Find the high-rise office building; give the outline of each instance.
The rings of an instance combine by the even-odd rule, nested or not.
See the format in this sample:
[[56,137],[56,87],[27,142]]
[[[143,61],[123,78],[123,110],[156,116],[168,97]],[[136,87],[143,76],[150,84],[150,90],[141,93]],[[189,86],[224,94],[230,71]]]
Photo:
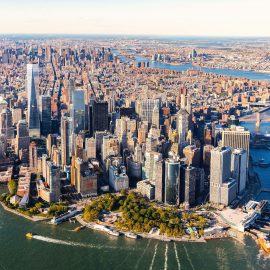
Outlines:
[[150,125],[152,122],[153,109],[156,107],[160,108],[160,100],[148,99],[144,99],[146,100],[141,100],[140,106],[140,110],[139,114],[142,121],[147,121]]
[[24,158],[22,161],[23,163],[27,163],[29,158],[29,152],[30,138],[29,133],[28,126],[25,120],[20,120],[17,125],[17,135],[15,139],[15,152],[19,157],[20,153],[24,153]]
[[62,165],[63,169],[65,165],[70,165],[71,153],[71,143],[72,135],[71,122],[71,118],[67,117],[62,117],[61,120],[61,150],[62,158],[61,156]]
[[212,150],[211,153],[210,179],[210,201],[214,203],[228,205],[235,199],[236,195],[237,187],[236,180],[231,178],[231,154],[232,152],[230,147],[219,147]]
[[75,90],[75,82],[74,78],[70,78],[68,84],[68,103],[71,104],[73,103],[73,93]]
[[96,195],[97,193],[97,176],[94,172],[94,170],[89,169],[89,165],[88,162],[84,162],[81,158],[76,158],[75,163],[75,179],[73,180],[73,184],[74,184],[76,188],[78,193],[80,193],[84,196],[90,195],[92,194]]
[[145,153],[145,162],[143,170],[143,179],[148,179],[151,181],[155,181],[155,180],[156,162],[162,159],[162,154],[157,152],[150,151]]
[[49,161],[47,161],[47,182],[49,186],[50,192],[50,202],[55,201],[55,202],[59,201],[60,197],[60,186],[61,188],[60,181],[60,168],[54,165],[53,162]]
[[159,130],[160,122],[160,113],[159,108],[156,104],[154,108],[153,107],[152,118],[152,125],[155,125]]
[[21,119],[22,121],[22,116],[23,116],[22,112],[22,108],[13,108],[12,111],[12,121],[13,125],[16,125]]
[[35,142],[31,142],[29,148],[29,164],[31,172],[32,172],[36,173],[37,171],[38,166],[37,149],[37,144]]
[[175,205],[179,204],[179,198],[180,178],[180,163],[178,160],[172,159],[167,159],[165,162],[165,204],[171,205]]
[[0,134],[5,135],[8,141],[12,140],[14,137],[14,129],[12,125],[12,115],[11,111],[7,108],[8,109],[3,109],[1,113],[0,111]]
[[30,137],[40,137],[40,125],[39,102],[39,69],[38,64],[28,64],[27,67],[27,85],[28,107],[28,121],[29,133]]
[[75,90],[74,92],[73,90],[72,101],[73,101],[71,111],[72,122],[73,130],[74,133],[77,134],[85,129],[85,105],[84,96],[85,94],[83,90]]
[[105,159],[111,156],[115,156],[115,157],[119,155],[120,153],[120,148],[119,141],[117,137],[118,136],[113,135],[103,136],[102,151],[102,159],[104,163]]
[[40,111],[41,129],[41,135],[42,135],[46,137],[51,133],[51,124],[52,126],[51,117],[51,97],[49,96],[43,95],[41,96],[40,97]]
[[234,149],[232,153],[231,166],[232,176],[237,182],[237,191],[238,193],[242,193],[245,189],[246,188],[247,176],[247,165],[246,167],[247,161],[247,151],[243,149]]
[[222,131],[222,146],[226,147],[227,146],[228,146],[234,149],[243,149],[247,151],[247,164],[248,166],[249,156],[250,136],[250,131],[246,130],[244,127],[238,126],[231,126],[231,128],[230,129],[226,129]]
[[185,109],[180,109],[177,114],[177,129],[179,138],[178,141],[179,145],[180,145],[186,141],[186,137],[188,132],[189,126],[189,115]]
[[89,109],[90,109],[90,131],[93,135],[98,131],[103,131],[108,130],[108,103],[106,102],[100,102],[94,101],[92,105]]
[[200,148],[199,148],[194,145],[188,145],[190,146],[186,146],[183,150],[184,155],[187,159],[187,164],[191,166],[198,167],[200,166],[200,161],[201,157],[200,152]]
[[196,168],[191,166],[182,166],[180,172],[181,170],[180,190],[180,200],[181,204],[182,202],[186,203],[190,206],[192,206],[195,204],[196,196],[196,179],[197,177]]
[[155,167],[155,200],[160,202],[164,202],[165,192],[165,162],[162,160],[158,160]]
[[88,159],[92,158],[96,158],[96,142],[95,138],[91,137],[93,138],[87,138],[85,141],[85,148],[87,152],[87,157]]

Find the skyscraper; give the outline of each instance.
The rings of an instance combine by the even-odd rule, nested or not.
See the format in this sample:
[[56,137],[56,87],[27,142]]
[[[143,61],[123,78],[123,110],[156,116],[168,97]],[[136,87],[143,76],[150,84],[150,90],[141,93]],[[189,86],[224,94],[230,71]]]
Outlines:
[[29,164],[31,172],[37,172],[37,144],[35,142],[31,142],[31,143],[29,147]]
[[70,165],[71,149],[71,119],[68,117],[62,117],[61,120],[61,151],[62,156],[61,158],[62,166],[64,169],[64,166],[69,165]]
[[8,109],[3,109],[1,113],[0,111],[0,118],[1,116],[0,123],[0,134],[5,135],[8,141],[14,138],[14,129],[12,125],[12,115],[11,111],[7,108]]
[[189,116],[186,110],[184,109],[180,109],[177,114],[177,129],[179,137],[179,141],[178,139],[179,145],[180,145],[186,141],[186,137],[188,132],[189,124]]
[[160,160],[156,162],[155,180],[155,200],[159,201],[160,202],[164,202],[165,188],[165,164],[163,160]]
[[27,67],[27,85],[28,107],[28,119],[29,135],[35,137],[40,137],[40,118],[38,102],[39,98],[39,69],[38,64],[28,64]]
[[73,127],[73,132],[76,134],[85,129],[85,108],[84,95],[84,91],[82,90],[75,90],[73,93],[72,98],[73,102],[71,110],[72,123]]
[[180,176],[180,162],[177,160],[171,159],[167,159],[165,162],[165,204],[174,205],[179,204],[179,200]]
[[47,137],[51,132],[51,97],[49,96],[44,95],[40,96],[40,105],[41,109],[40,110],[41,128],[41,135],[42,135]]
[[223,130],[222,133],[222,146],[226,147],[227,146],[228,146],[234,149],[243,149],[247,151],[247,164],[248,166],[250,139],[250,131],[244,129],[246,128],[238,126],[237,126],[233,126],[229,129]]
[[156,104],[154,108],[153,107],[152,118],[152,125],[155,125],[159,130],[160,122],[160,115],[159,108]]
[[20,152],[24,152],[24,160],[21,161],[24,163],[28,162],[29,157],[28,152],[29,154],[29,147],[30,141],[29,132],[27,124],[25,120],[20,120],[17,125],[17,135],[15,139],[15,153],[20,156]]
[[247,161],[247,151],[243,149],[234,149],[232,153],[231,166],[232,176],[237,182],[237,192],[240,193],[244,191],[246,187],[247,175],[247,165],[246,167]]
[[73,93],[75,90],[75,82],[74,78],[70,78],[69,80],[68,87],[68,101],[71,105],[73,102]]
[[229,205],[234,198],[235,200],[237,188],[236,181],[230,177],[231,175],[231,147],[219,147],[211,150],[211,156],[210,179],[210,201],[214,203],[220,204]]
[[152,123],[153,108],[154,109],[157,105],[158,109],[160,105],[160,100],[148,99],[144,99],[146,100],[142,100],[140,106],[140,110],[139,114],[142,121],[147,121],[149,125],[150,124]]
[[103,131],[108,130],[108,103],[106,102],[100,102],[94,101],[90,109],[90,131],[93,136],[96,131]]

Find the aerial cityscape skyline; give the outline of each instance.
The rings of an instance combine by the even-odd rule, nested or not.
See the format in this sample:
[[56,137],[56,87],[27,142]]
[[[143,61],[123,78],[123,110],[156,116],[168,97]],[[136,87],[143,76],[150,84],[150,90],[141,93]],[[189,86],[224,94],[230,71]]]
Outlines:
[[202,1],[194,0],[190,1],[184,0],[179,1],[173,0],[166,1],[162,0],[155,1],[151,0],[145,1],[140,0],[136,1],[132,0],[128,1],[119,0],[113,1],[106,0],[100,1],[90,1],[80,0],[76,2],[59,0],[55,1],[35,1],[31,0],[21,1],[13,0],[8,2],[1,0],[0,19],[0,24],[6,26],[0,29],[0,33],[27,33],[50,34],[103,34],[138,35],[162,35],[185,36],[259,36],[270,37],[270,31],[269,29],[270,19],[267,12],[270,7],[270,3],[266,0],[262,0],[258,3],[253,0],[245,0],[228,1],[222,0],[216,1],[210,0]]
[[269,0],[147,0],[48,0],[0,1],[0,255],[0,268],[6,270],[86,270],[90,269],[149,270],[270,270],[270,31]]

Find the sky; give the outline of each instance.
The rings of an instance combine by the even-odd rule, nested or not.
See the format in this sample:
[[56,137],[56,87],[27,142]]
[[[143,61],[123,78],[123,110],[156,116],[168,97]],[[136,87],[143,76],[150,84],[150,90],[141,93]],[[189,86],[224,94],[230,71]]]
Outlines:
[[0,33],[41,34],[105,34],[136,35],[193,36],[270,36],[270,0],[0,0]]

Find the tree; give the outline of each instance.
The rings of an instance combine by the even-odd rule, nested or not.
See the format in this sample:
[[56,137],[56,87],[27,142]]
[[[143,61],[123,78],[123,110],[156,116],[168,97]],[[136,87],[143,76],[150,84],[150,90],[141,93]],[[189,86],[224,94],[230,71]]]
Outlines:
[[15,195],[17,191],[17,185],[16,181],[12,179],[12,181],[11,179],[8,183],[8,188],[11,195]]

